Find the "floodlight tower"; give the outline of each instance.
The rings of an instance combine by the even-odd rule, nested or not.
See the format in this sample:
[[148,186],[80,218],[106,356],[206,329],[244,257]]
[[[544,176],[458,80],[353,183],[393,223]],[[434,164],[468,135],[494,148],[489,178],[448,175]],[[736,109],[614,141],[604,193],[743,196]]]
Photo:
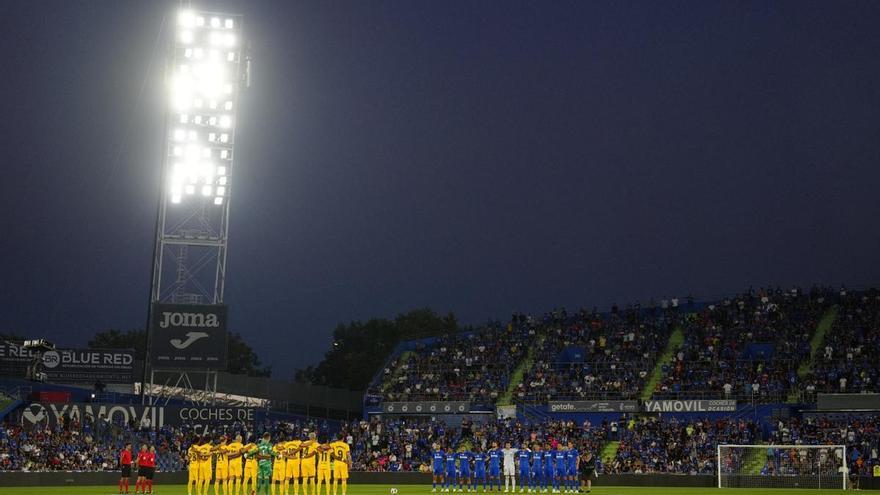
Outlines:
[[[149,379],[152,392],[155,369],[162,368],[170,372],[177,361],[169,361],[167,366],[156,366],[153,336],[157,324],[155,312],[156,305],[224,305],[229,218],[239,91],[246,83],[247,61],[242,48],[242,18],[237,15],[202,11],[186,8],[175,15],[165,80],[168,90],[161,186],[152,266],[148,336],[143,384]],[[176,385],[185,386],[192,383],[186,373],[193,366],[181,366]],[[216,372],[219,367],[207,365],[199,370],[214,373],[213,382],[216,390]],[[206,374],[205,389],[211,381]]]

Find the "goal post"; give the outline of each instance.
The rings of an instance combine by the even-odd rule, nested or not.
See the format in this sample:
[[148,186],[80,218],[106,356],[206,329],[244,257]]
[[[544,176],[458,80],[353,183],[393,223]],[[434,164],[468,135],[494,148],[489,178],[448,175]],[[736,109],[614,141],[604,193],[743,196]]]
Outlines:
[[718,444],[716,454],[717,484],[718,488],[796,488],[819,489],[846,489],[848,484],[848,470],[846,462],[846,445],[738,445]]

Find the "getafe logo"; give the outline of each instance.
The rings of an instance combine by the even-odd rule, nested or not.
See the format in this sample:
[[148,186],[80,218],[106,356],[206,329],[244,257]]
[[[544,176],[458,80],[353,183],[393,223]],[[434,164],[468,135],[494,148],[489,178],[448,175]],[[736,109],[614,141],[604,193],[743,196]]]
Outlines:
[[195,342],[200,339],[209,337],[209,334],[202,332],[189,332],[186,334],[187,338],[184,342],[179,339],[171,339],[170,342],[172,346],[176,348],[181,350],[187,348]]
[[22,410],[21,419],[22,426],[26,427],[30,427],[47,422],[48,416],[46,409],[40,404],[34,403]]
[[161,321],[158,325],[162,328],[168,328],[169,326],[178,327],[213,328],[217,328],[221,325],[216,314],[169,312],[163,312]]

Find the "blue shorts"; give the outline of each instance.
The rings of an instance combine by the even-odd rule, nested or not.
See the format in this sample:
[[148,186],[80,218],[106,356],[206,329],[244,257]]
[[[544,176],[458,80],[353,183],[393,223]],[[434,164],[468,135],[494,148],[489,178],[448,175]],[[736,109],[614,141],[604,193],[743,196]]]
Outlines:
[[549,479],[554,477],[553,470],[545,470],[544,477]]
[[445,475],[446,477],[451,478],[455,478],[457,473],[455,472],[457,471],[447,471]]
[[569,466],[568,470],[567,475],[571,477],[575,477],[579,474],[577,472],[577,468],[574,466]]
[[475,473],[475,478],[486,478],[486,472],[483,468],[483,470],[476,470]]
[[531,477],[534,478],[541,478],[542,476],[542,472],[539,470],[532,470],[531,473]]
[[520,470],[520,474],[519,474],[521,478],[526,478],[530,477],[530,471],[528,470]]
[[440,467],[434,466],[433,471],[433,475],[436,476],[442,476],[444,472],[442,467]]
[[563,477],[567,476],[567,470],[563,469],[561,470],[557,470],[556,472],[556,476],[559,477]]
[[471,477],[470,471],[468,470],[463,470],[461,471],[460,472],[460,477],[469,478]]
[[489,476],[492,477],[499,477],[500,473],[500,468],[490,468],[489,472]]

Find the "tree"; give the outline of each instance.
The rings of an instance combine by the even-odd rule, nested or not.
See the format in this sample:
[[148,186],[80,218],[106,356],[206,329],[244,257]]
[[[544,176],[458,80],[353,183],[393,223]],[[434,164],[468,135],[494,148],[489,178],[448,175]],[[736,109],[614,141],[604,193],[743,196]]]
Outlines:
[[88,347],[92,349],[133,349],[135,352],[135,358],[139,360],[145,359],[146,343],[146,333],[141,329],[134,329],[125,331],[114,329],[96,333],[92,339],[88,342]]
[[365,390],[376,372],[400,341],[421,337],[447,334],[459,331],[456,317],[451,313],[441,316],[429,309],[424,308],[398,315],[394,320],[383,319],[371,319],[366,322],[354,321],[347,324],[339,324],[334,331],[332,347],[317,365],[297,370],[295,377],[296,381],[347,389],[352,390]]
[[[231,331],[228,341],[228,366],[227,371],[234,374],[246,374],[250,376],[263,376],[267,377],[271,375],[271,366],[262,366],[261,360],[250,346],[245,342],[240,334]],[[88,347],[94,349],[104,348],[111,349],[133,349],[135,353],[135,358],[141,360],[145,359],[146,341],[146,333],[140,329],[124,331],[112,329],[97,333],[88,343]]]

